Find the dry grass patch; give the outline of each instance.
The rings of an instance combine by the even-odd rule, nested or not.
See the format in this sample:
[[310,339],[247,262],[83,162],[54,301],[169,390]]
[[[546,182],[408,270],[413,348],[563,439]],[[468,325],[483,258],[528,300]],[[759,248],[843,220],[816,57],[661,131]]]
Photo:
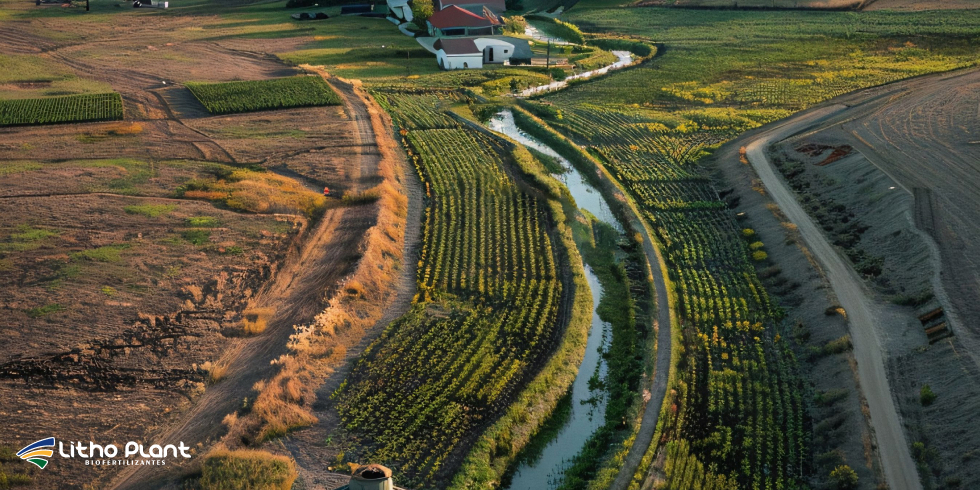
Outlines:
[[262,333],[266,330],[269,320],[276,311],[272,308],[256,308],[244,311],[242,326],[244,333],[248,335],[257,335]]
[[289,490],[297,477],[296,463],[290,457],[275,455],[264,451],[246,450],[230,450],[220,445],[209,453],[203,463],[200,484],[201,490]]
[[220,381],[226,377],[228,369],[228,363],[220,360],[214,362],[208,361],[201,365],[199,368],[207,373],[207,380],[209,384],[214,384]]
[[215,169],[211,177],[189,181],[176,190],[177,197],[223,202],[229,209],[254,213],[270,213],[301,214],[310,219],[325,209],[327,200],[323,195],[309,190],[296,180],[265,171],[248,169],[237,169],[229,172],[222,168]]

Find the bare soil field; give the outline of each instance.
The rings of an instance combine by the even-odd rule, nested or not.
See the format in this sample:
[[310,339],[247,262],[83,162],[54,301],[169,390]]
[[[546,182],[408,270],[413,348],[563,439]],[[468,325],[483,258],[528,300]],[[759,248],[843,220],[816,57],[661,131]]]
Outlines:
[[[126,121],[0,129],[0,331],[0,416],[6,427],[0,445],[18,448],[41,437],[123,444],[127,441],[184,440],[198,454],[225,431],[220,421],[251,395],[253,384],[275,372],[270,362],[283,353],[293,325],[308,323],[325,308],[341,280],[357,263],[365,233],[376,222],[377,205],[341,206],[339,199],[327,199],[327,210],[310,216],[297,202],[311,201],[328,185],[335,196],[372,187],[379,180],[369,160],[378,150],[358,133],[360,126],[348,107],[311,108],[211,117],[179,83],[194,80],[263,79],[297,73],[260,49],[275,50],[292,41],[230,43],[212,38],[235,33],[221,28],[202,36],[210,18],[129,14],[112,16],[111,26],[56,17],[4,22],[0,40],[0,54],[35,54],[60,69],[110,87],[123,95]],[[244,171],[243,197],[250,182],[289,184],[295,199],[253,203],[263,212],[239,212],[204,192],[183,195],[179,190],[194,182],[234,183]],[[65,459],[34,475],[37,488],[103,487],[118,478],[119,468],[98,468]],[[255,311],[265,311],[262,330],[246,335],[243,320],[257,318]],[[150,475],[139,475],[130,484],[143,489]],[[41,86],[25,85],[10,90],[43,90]]]
[[[824,216],[823,231],[830,240],[850,218],[869,225],[859,245],[884,258],[885,267],[881,276],[864,275],[865,285],[879,297],[871,311],[881,354],[912,458],[926,487],[973,488],[980,484],[974,461],[980,436],[974,425],[965,423],[966,414],[980,411],[980,391],[975,380],[978,356],[976,323],[969,320],[977,314],[980,275],[977,268],[978,206],[976,199],[980,175],[980,148],[976,131],[980,124],[980,72],[975,70],[919,78],[850,94],[832,102],[845,105],[829,112],[826,104],[802,115],[834,114],[802,127],[775,152],[777,158],[792,158],[806,168],[783,167],[784,177],[789,183],[805,174],[806,191],[796,194],[799,200],[831,198],[846,210]],[[924,385],[938,396],[933,402],[921,397]],[[921,296],[916,292],[923,287],[933,294]],[[847,257],[846,250],[838,245],[839,255]]]

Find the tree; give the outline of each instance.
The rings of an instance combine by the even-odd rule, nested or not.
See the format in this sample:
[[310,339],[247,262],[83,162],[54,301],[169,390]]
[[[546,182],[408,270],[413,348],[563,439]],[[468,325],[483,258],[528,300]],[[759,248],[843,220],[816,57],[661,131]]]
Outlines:
[[522,35],[525,33],[527,25],[526,19],[522,16],[513,16],[509,17],[504,17],[504,29],[505,33],[519,34]]
[[432,0],[413,0],[412,4],[413,22],[421,28],[426,29],[426,21],[434,14],[434,8]]
[[839,490],[850,490],[856,488],[858,483],[858,475],[852,468],[847,465],[839,465],[830,474],[830,479],[835,488]]

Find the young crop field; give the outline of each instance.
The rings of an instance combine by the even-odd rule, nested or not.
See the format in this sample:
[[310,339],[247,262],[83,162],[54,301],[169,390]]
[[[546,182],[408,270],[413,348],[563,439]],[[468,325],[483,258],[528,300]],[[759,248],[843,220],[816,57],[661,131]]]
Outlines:
[[[787,115],[787,108],[774,104],[744,109],[707,107],[687,102],[671,107],[601,105],[596,100],[603,84],[632,77],[640,68],[545,98],[549,102],[524,105],[576,141],[609,170],[633,198],[661,246],[676,295],[682,330],[683,354],[678,361],[679,373],[661,414],[661,439],[655,442],[666,457],[664,467],[667,489],[722,488],[795,488],[806,482],[810,471],[807,410],[802,398],[803,386],[792,351],[776,332],[783,311],[771,302],[756,272],[756,264],[765,259],[764,247],[744,231],[697,164],[715,146],[747,130]],[[594,481],[564,488],[601,488]]]
[[121,96],[117,93],[106,93],[104,94],[74,95],[44,98],[8,100],[0,100],[0,126],[29,125],[92,121],[119,120],[123,118],[123,109]]
[[980,61],[980,10],[932,11],[914,13],[880,12],[806,12],[778,11],[768,12],[691,10],[652,8],[610,9],[574,9],[566,17],[587,32],[640,36],[668,46],[658,58],[639,67],[557,94],[550,99],[570,102],[643,106],[670,109],[716,107],[752,108],[757,107],[798,110],[843,93],[904,78],[973,65]]
[[438,108],[463,100],[455,91],[430,92],[418,94],[411,94],[400,92],[376,92],[375,97],[379,103],[392,117],[394,121],[400,128],[408,130],[423,129],[450,129],[460,126],[453,118],[438,109]]
[[[655,451],[664,456],[665,489],[726,488],[798,488],[812,477],[807,408],[794,354],[778,333],[783,312],[770,300],[755,270],[767,257],[763,244],[753,239],[751,230],[743,230],[698,165],[716,146],[744,132],[846,92],[915,75],[973,65],[978,62],[976,12],[949,14],[934,12],[915,14],[920,23],[911,28],[908,17],[879,13],[858,16],[842,13],[754,12],[720,12],[655,9],[598,9],[570,11],[569,17],[586,31],[617,32],[667,42],[665,53],[641,66],[543,97],[544,103],[529,102],[524,106],[581,145],[615,177],[636,202],[661,245],[676,294],[684,349],[678,363],[678,375],[661,416],[662,432]],[[564,488],[602,488],[597,480]]]
[[[773,329],[783,314],[770,300],[755,271],[753,249],[728,208],[696,166],[708,145],[721,140],[732,131],[728,126],[702,132],[650,130],[655,118],[621,112],[601,116],[592,108],[578,109],[561,106],[561,120],[553,115],[549,122],[578,138],[603,162],[634,198],[660,242],[676,292],[683,329],[684,356],[679,362],[681,374],[669,397],[661,443],[667,443],[667,488],[754,488],[793,488],[805,480],[810,462],[801,381],[797,374],[793,354]],[[691,120],[676,116],[678,126],[695,124]],[[529,105],[545,116],[552,108]],[[565,488],[599,488],[585,483]],[[586,141],[581,134],[595,135]]]
[[190,82],[186,84],[195,97],[213,114],[225,114],[297,107],[341,105],[341,99],[336,93],[322,78],[314,76],[300,76],[280,79],[256,81],[239,81],[220,83],[202,83]]
[[557,345],[563,322],[559,309],[566,296],[558,277],[557,252],[549,233],[551,216],[542,201],[520,189],[505,171],[499,145],[480,133],[466,129],[420,129],[425,123],[437,126],[446,122],[445,116],[430,113],[433,99],[390,94],[382,96],[403,126],[411,125],[406,137],[424,185],[428,204],[425,210],[418,273],[418,295],[411,311],[390,326],[366,351],[340,389],[334,395],[344,425],[357,441],[344,456],[385,463],[400,473],[400,480],[418,488],[429,488],[447,475],[447,463],[463,455],[480,431],[509,405],[519,388],[537,371]]

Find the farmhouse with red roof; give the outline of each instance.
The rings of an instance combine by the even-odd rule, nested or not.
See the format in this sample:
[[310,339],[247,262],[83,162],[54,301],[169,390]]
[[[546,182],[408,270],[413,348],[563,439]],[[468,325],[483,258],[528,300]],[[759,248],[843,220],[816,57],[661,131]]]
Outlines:
[[499,19],[492,15],[490,16],[478,15],[455,5],[451,5],[431,15],[427,22],[430,35],[434,37],[469,36],[497,35],[501,34],[503,26]]

